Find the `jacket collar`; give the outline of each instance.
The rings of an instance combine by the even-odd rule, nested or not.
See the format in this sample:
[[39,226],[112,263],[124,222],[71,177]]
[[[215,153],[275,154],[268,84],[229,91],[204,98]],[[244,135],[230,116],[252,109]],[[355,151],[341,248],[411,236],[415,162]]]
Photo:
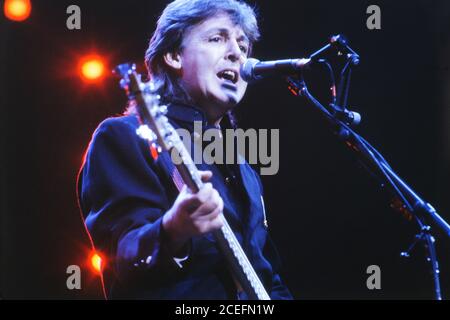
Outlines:
[[167,116],[172,119],[179,121],[192,123],[195,121],[201,121],[204,125],[207,124],[207,119],[206,115],[203,110],[198,107],[191,105],[179,103],[168,103],[168,109]]
[[205,112],[199,107],[192,105],[184,103],[178,102],[171,102],[166,106],[168,107],[167,116],[168,118],[173,120],[176,122],[183,122],[182,126],[186,128],[192,128],[194,121],[199,121],[202,123],[202,127],[203,131],[210,129],[219,129],[231,127],[227,124],[231,121],[228,119],[228,115],[224,115],[221,125],[217,126],[209,124]]

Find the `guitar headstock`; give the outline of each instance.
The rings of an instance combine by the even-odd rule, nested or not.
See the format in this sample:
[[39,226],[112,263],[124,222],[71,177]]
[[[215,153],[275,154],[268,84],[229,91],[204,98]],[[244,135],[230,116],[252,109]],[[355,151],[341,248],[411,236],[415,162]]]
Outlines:
[[167,112],[167,106],[160,104],[160,97],[157,92],[155,84],[151,81],[146,82],[142,81],[142,77],[137,73],[135,64],[126,63],[118,66],[114,69],[114,73],[121,77],[120,85],[125,91],[130,101],[135,105],[138,117],[141,125],[137,130],[138,135],[149,142],[152,149],[152,156],[155,158],[157,154],[164,150],[168,151],[172,149],[178,142],[179,137],[165,115]]

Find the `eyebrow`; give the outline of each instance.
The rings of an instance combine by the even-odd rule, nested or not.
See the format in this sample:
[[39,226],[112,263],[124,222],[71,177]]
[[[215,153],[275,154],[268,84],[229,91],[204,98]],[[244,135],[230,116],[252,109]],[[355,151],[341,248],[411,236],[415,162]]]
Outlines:
[[[216,29],[209,30],[208,34],[211,33],[215,33],[219,32],[221,34],[225,34],[229,35],[230,34],[229,29],[225,28],[214,28]],[[244,34],[238,38],[237,41],[240,42],[242,41],[249,45],[250,45],[250,41],[248,37]]]

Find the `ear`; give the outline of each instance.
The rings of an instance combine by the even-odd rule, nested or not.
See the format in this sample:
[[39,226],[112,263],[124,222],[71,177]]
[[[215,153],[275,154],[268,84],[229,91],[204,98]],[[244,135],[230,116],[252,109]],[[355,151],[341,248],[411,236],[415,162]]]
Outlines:
[[169,52],[171,53],[166,53],[164,56],[164,60],[167,65],[171,67],[177,71],[180,71],[182,67],[182,60],[180,54],[175,52]]

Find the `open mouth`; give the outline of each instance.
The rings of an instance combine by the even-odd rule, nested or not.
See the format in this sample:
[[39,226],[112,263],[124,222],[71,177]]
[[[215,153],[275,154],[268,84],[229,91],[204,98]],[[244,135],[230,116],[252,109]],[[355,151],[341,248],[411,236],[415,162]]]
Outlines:
[[217,74],[218,78],[228,81],[234,84],[236,84],[239,78],[238,72],[230,69],[224,69]]

